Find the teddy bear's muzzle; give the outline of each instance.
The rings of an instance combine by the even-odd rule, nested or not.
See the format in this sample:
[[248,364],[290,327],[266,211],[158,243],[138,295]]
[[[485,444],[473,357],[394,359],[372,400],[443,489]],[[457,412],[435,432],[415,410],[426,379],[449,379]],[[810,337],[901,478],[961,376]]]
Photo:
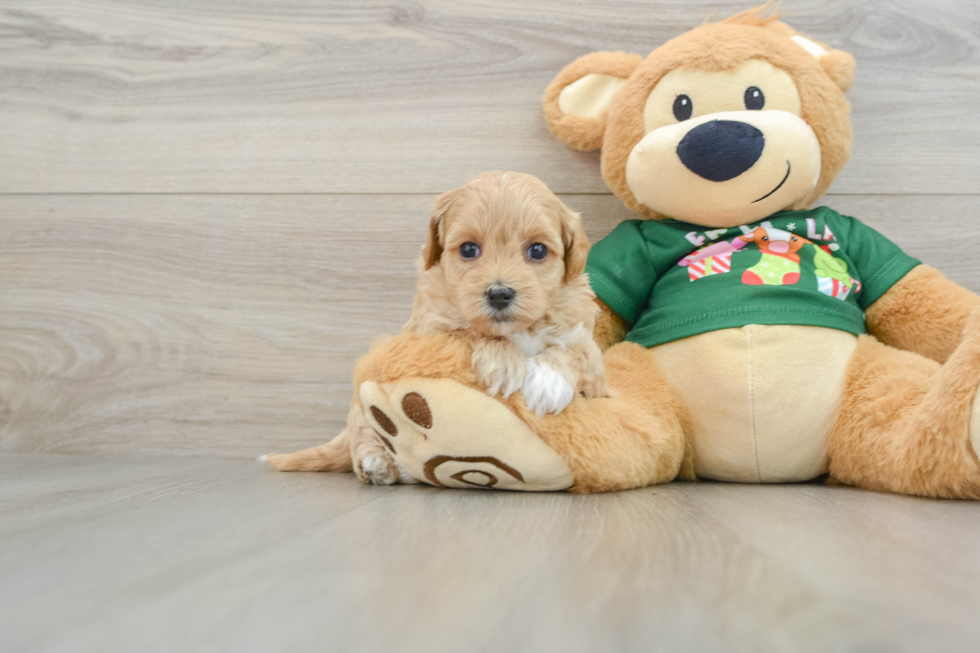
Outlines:
[[780,110],[746,110],[708,114],[655,129],[644,136],[631,150],[626,167],[626,183],[636,200],[659,214],[685,222],[714,227],[731,227],[762,219],[790,206],[808,193],[818,182],[821,165],[820,146],[816,135],[806,122],[793,113]]

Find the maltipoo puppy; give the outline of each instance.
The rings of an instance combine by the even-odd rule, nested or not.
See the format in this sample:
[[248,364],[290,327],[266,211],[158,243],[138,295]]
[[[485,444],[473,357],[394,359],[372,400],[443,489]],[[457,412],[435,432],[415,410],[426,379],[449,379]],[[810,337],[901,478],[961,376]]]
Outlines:
[[[528,174],[494,171],[479,175],[461,187],[436,197],[430,221],[428,239],[422,255],[413,312],[403,330],[414,333],[461,332],[473,343],[472,367],[488,394],[507,397],[520,390],[529,409],[540,415],[562,412],[577,393],[587,398],[608,396],[601,351],[592,338],[597,306],[584,270],[590,245],[578,217],[543,182]],[[262,459],[282,471],[354,471],[363,481],[378,484],[415,481],[399,467],[367,421],[355,391],[346,430],[329,443],[292,454],[270,454]]]

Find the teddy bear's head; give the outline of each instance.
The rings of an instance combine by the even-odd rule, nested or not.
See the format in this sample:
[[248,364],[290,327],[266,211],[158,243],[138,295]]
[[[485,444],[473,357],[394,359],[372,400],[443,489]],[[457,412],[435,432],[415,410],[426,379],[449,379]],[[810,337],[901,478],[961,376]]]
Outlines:
[[730,227],[756,221],[784,209],[804,209],[824,193],[849,158],[852,138],[848,103],[844,95],[854,80],[854,57],[804,37],[760,8],[691,30],[658,48],[646,57],[620,52],[596,52],[580,58],[565,68],[549,85],[543,98],[549,129],[567,145],[580,150],[602,149],[601,170],[608,187],[634,211],[650,219],[667,217],[709,227]]

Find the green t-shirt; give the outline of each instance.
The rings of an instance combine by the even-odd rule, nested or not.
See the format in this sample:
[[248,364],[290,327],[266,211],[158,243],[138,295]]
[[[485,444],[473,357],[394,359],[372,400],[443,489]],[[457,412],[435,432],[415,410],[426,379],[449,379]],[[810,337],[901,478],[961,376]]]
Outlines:
[[624,222],[591,249],[587,268],[593,288],[601,300],[632,327],[626,339],[648,347],[715,330],[755,324],[805,325],[827,327],[857,334],[865,333],[864,311],[920,262],[912,258],[872,228],[823,206],[809,211],[782,211],[756,224],[730,228],[710,229],[673,220],[632,220]]

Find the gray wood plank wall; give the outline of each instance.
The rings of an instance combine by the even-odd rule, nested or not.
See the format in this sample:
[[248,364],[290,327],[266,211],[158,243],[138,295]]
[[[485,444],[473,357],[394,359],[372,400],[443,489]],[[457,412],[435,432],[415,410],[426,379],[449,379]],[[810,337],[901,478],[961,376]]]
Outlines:
[[[352,363],[377,333],[398,331],[411,303],[415,258],[423,241],[430,198],[487,169],[515,169],[540,176],[582,214],[593,239],[628,215],[600,182],[597,154],[572,153],[550,136],[540,115],[539,96],[551,77],[574,57],[597,49],[645,52],[712,15],[719,19],[753,4],[741,2],[563,2],[390,2],[93,0],[61,3],[9,0],[0,5],[0,452],[137,453],[243,456],[319,443],[342,426]],[[786,0],[781,8],[794,27],[855,54],[859,68],[852,98],[855,130],[854,156],[824,202],[868,222],[960,283],[980,292],[975,253],[980,244],[980,4],[969,0],[900,1]]]

